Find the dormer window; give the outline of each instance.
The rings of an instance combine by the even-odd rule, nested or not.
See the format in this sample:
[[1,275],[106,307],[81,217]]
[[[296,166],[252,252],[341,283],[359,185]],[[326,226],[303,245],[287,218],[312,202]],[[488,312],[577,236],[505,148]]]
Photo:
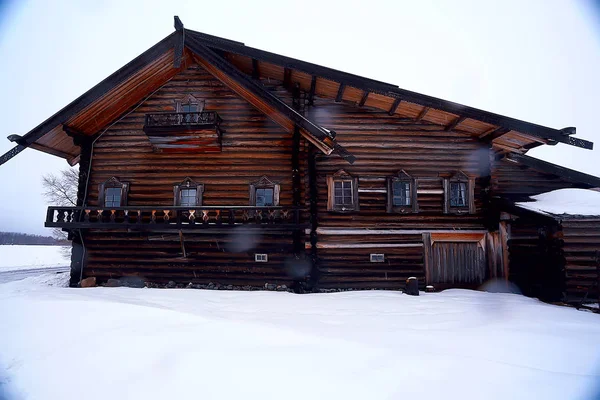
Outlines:
[[279,197],[280,185],[272,181],[264,175],[259,180],[250,184],[250,205],[258,207],[264,207],[279,206]]
[[460,171],[453,176],[444,180],[444,213],[475,213],[474,192],[475,180],[463,172]]
[[204,189],[204,185],[195,182],[191,178],[187,177],[179,184],[174,186],[174,205],[177,206],[193,207],[202,205],[202,196]]
[[358,178],[354,177],[343,170],[340,170],[333,175],[327,177],[328,193],[328,211],[346,212],[359,210],[358,189]]
[[111,208],[115,208],[122,207],[127,205],[127,197],[129,185],[130,184],[119,181],[117,177],[113,177],[99,185],[99,197],[98,202],[100,207]]
[[391,213],[394,212],[402,213],[407,212],[417,212],[416,180],[410,175],[403,170],[401,170],[396,176],[388,178],[387,183],[388,201],[387,208],[387,212]]

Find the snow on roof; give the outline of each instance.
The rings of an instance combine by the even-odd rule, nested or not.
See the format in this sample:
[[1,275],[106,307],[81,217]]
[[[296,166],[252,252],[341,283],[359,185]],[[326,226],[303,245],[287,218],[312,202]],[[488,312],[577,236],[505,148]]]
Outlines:
[[560,189],[531,197],[535,202],[519,202],[515,204],[522,208],[545,214],[564,215],[600,216],[600,191],[585,189]]

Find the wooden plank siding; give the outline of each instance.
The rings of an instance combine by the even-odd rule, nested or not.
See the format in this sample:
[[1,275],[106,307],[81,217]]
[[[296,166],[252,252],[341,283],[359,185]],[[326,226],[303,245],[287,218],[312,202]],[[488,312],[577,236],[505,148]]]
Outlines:
[[[206,206],[233,205],[249,205],[249,185],[265,175],[272,181],[280,185],[280,206],[292,206],[292,135],[238,96],[198,65],[193,64],[173,78],[149,98],[125,114],[101,136],[94,146],[88,201],[89,206],[98,206],[98,188],[101,183],[114,176],[129,184],[128,206],[172,206],[174,199],[173,187],[188,177],[204,187],[202,204]],[[84,236],[88,256],[84,276],[96,276],[101,281],[110,277],[135,274],[157,282],[167,281],[209,283],[263,285],[267,283],[292,283],[284,270],[285,259],[293,254],[292,231],[273,234],[266,233],[252,239],[256,241],[256,248],[240,252],[229,252],[230,241],[239,239],[234,235],[184,232],[183,236],[187,257],[183,257],[179,235],[175,232],[151,233],[107,231],[92,230]],[[143,130],[144,118],[147,113],[174,111],[175,102],[188,94],[205,101],[205,110],[217,112],[222,119],[222,151],[209,153],[196,151],[181,153],[154,152],[151,143]],[[268,263],[254,263],[254,253],[266,252],[270,257]],[[307,144],[302,138],[300,145],[300,164],[305,165]],[[305,167],[300,169],[301,179],[304,180]]]
[[567,299],[581,299],[587,295],[588,301],[598,301],[600,283],[598,274],[600,259],[600,218],[591,218],[581,219],[576,218],[572,219],[564,219],[561,224],[562,228],[563,252],[565,260],[566,287]]

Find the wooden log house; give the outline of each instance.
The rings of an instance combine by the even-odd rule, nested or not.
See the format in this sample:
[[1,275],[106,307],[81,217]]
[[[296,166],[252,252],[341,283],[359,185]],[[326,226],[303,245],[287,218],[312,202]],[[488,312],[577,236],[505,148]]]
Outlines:
[[174,32],[23,136],[11,135],[16,147],[0,158],[0,165],[28,147],[66,159],[70,165],[80,164],[77,207],[49,207],[45,226],[65,229],[73,243],[71,283],[75,287],[82,278],[95,275],[99,282],[133,274],[151,282],[206,283],[258,286],[281,283],[304,291],[319,288],[403,288],[407,277],[416,276],[421,284],[439,288],[478,285],[491,278],[509,278],[513,266],[509,260],[510,221],[501,219],[504,207],[535,194],[563,187],[600,188],[600,179],[525,156],[527,151],[538,146],[564,144],[592,150],[592,142],[574,137],[575,128],[553,129],[397,88],[399,87],[246,46],[242,43],[188,30],[176,16]]

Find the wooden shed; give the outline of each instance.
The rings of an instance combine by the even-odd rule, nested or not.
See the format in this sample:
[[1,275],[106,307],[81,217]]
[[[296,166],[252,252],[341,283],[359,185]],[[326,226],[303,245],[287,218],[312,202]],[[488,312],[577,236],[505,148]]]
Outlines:
[[600,292],[600,191],[580,189],[562,189],[533,197],[533,202],[518,202],[512,207],[505,207],[509,212],[503,214],[502,219],[508,223],[509,235],[508,243],[510,263],[509,278],[521,287],[526,294],[549,300],[560,300],[572,303],[585,301],[597,302]]

